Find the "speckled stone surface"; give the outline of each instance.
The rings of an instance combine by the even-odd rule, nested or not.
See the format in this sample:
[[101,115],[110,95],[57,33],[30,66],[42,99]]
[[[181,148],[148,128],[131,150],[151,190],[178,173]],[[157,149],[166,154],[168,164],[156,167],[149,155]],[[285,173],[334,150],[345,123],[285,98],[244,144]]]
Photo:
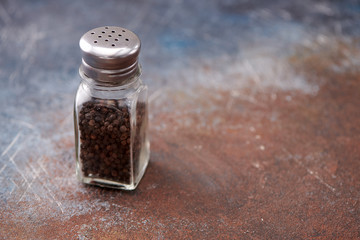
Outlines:
[[[335,1],[232,1],[105,1],[13,1],[0,2],[0,211],[0,239],[360,239],[360,31],[360,2],[355,0]],[[151,160],[143,179],[135,191],[127,192],[82,185],[76,181],[72,111],[74,95],[80,80],[77,73],[81,58],[78,41],[82,34],[92,28],[107,25],[117,25],[133,30],[142,40],[141,60],[143,72],[142,79],[149,86],[151,151]]]

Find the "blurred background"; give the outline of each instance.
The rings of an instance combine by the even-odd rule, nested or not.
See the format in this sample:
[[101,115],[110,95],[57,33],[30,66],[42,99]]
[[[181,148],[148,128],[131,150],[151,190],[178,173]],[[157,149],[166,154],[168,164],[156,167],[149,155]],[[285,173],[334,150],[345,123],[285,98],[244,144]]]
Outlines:
[[[116,235],[124,238],[181,238],[189,236],[200,238],[240,237],[245,238],[304,238],[315,237],[358,238],[359,212],[359,119],[359,70],[360,2],[356,0],[313,0],[291,1],[280,0],[166,1],[162,0],[140,1],[42,1],[0,1],[0,151],[1,155],[0,166],[0,235],[14,239],[57,237],[91,239],[101,235],[113,240]],[[148,171],[134,194],[86,187],[76,183],[72,115],[73,100],[80,81],[78,74],[81,57],[78,41],[83,34],[92,28],[109,25],[125,27],[135,32],[142,41],[140,60],[143,72],[142,79],[149,86],[151,150],[151,161]]]

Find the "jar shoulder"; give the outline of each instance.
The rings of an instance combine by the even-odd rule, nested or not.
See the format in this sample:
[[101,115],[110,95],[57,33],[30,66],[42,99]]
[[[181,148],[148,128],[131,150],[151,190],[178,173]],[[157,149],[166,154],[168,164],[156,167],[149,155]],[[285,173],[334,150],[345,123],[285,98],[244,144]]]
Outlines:
[[136,99],[140,95],[147,95],[147,86],[139,78],[137,81],[127,86],[102,86],[90,85],[83,80],[79,85],[76,93],[76,97],[75,101],[78,103],[84,102],[94,98],[99,99],[108,100],[114,99],[114,100]]

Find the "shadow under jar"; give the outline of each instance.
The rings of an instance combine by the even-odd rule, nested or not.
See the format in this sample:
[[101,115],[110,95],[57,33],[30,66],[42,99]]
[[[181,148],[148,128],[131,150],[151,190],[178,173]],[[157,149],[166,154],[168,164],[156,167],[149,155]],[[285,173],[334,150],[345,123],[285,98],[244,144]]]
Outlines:
[[150,146],[147,134],[148,122],[147,88],[140,79],[140,68],[138,62],[138,57],[140,49],[140,40],[134,33],[126,29],[118,27],[100,27],[85,33],[80,40],[80,46],[83,56],[79,72],[82,79],[75,98],[74,114],[76,159],[76,172],[79,180],[83,183],[107,187],[131,190],[136,188],[144,173],[148,164],[150,152]]

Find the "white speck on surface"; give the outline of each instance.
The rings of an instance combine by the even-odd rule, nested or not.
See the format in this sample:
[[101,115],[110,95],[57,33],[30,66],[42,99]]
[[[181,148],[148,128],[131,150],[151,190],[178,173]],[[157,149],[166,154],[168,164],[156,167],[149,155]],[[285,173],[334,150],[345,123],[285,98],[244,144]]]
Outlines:
[[240,92],[236,90],[231,90],[230,93],[231,97],[232,97],[236,98],[240,96]]
[[202,145],[196,145],[195,144],[194,149],[199,150],[200,150],[202,149]]
[[154,184],[156,183],[150,185],[145,189],[149,190],[157,188],[159,185],[160,184]]
[[255,168],[260,169],[260,164],[257,162],[251,164],[255,167]]

